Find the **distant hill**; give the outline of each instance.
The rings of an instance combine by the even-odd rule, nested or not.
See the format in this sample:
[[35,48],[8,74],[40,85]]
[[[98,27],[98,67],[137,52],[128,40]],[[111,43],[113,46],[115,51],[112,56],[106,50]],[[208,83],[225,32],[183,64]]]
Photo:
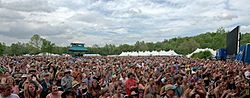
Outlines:
[[[226,36],[227,32],[222,28],[218,28],[216,32],[209,32],[195,36],[189,37],[180,37],[174,38],[160,42],[152,43],[153,42],[146,43],[143,41],[138,41],[133,45],[124,44],[122,45],[117,46],[113,45],[106,45],[103,47],[98,47],[97,45],[93,47],[89,47],[89,53],[98,53],[102,55],[108,55],[119,54],[124,51],[149,51],[158,50],[156,51],[165,50],[169,50],[171,49],[176,51],[177,53],[186,55],[192,52],[198,48],[213,48],[211,49],[225,48],[226,46]],[[246,34],[241,34],[241,39],[240,44],[250,43],[250,34],[248,33],[244,33]]]

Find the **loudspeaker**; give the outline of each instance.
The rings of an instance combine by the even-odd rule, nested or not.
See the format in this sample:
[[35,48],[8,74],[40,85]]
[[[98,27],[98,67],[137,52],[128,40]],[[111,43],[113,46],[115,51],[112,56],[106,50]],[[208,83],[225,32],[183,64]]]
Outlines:
[[235,56],[239,50],[240,32],[239,33],[240,29],[240,26],[238,26],[235,28],[230,32],[228,32],[227,37],[227,45],[226,43],[227,47],[226,45],[227,55],[231,56]]

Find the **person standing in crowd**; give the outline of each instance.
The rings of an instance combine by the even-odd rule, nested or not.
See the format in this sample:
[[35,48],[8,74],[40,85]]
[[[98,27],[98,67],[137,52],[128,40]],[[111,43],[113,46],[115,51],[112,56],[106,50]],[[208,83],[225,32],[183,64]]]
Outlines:
[[7,79],[6,83],[10,84],[12,87],[12,93],[17,94],[19,94],[19,90],[20,91],[18,87],[18,85],[16,85],[16,83],[13,77],[9,76]]
[[61,85],[61,81],[63,76],[63,72],[59,72],[56,74],[56,78],[52,81],[58,86],[59,90],[63,90]]
[[63,92],[58,90],[58,86],[53,84],[53,85],[50,86],[50,89],[51,93],[50,93],[45,97],[48,98],[61,98],[61,96]]
[[80,91],[79,86],[80,88],[80,83],[78,81],[74,80],[72,83],[72,91],[76,93],[76,98],[82,98],[82,93]]
[[[76,93],[73,91],[66,91],[62,93],[61,98],[76,98]],[[91,98],[91,97],[90,96],[90,98]]]
[[49,94],[49,88],[52,83],[51,82],[49,78],[50,73],[49,75],[49,73],[45,73],[43,77],[44,77],[44,78],[41,83],[41,84],[43,88],[42,92],[40,96],[40,98],[44,98],[48,95],[46,94]]
[[116,89],[115,94],[111,97],[114,98],[124,98],[125,95],[122,93],[123,91],[121,86],[118,86]]
[[85,97],[87,93],[88,87],[86,83],[84,82],[86,81],[82,81],[82,83],[80,83],[79,91],[82,96],[82,98],[86,98]]
[[250,67],[247,67],[245,73],[244,71],[244,76],[250,85]]
[[16,94],[13,94],[12,91],[12,86],[7,84],[1,84],[0,87],[0,98],[18,98],[20,97]]
[[71,71],[70,70],[66,70],[64,74],[66,75],[62,78],[61,83],[61,85],[64,91],[71,91],[72,89],[72,83],[74,79],[73,78],[71,75]]
[[[130,98],[161,98],[160,96],[168,98],[178,97],[179,98],[205,98],[205,96],[208,98],[249,98],[249,72],[248,65],[237,62],[231,62],[195,59],[183,57],[83,57],[77,57],[79,58],[56,56],[58,57],[37,56],[39,57],[27,57],[19,56],[15,57],[5,56],[0,58],[0,67],[8,70],[0,70],[0,79],[2,84],[13,85],[11,93],[18,93],[13,88],[15,84],[12,79],[16,80],[16,83],[20,84],[18,88],[20,92],[18,96],[21,98],[38,98],[47,95],[47,98],[73,97],[82,98],[96,98],[100,97],[107,98],[111,97],[116,98],[123,98],[126,94]],[[34,81],[38,80],[37,76],[42,76],[46,71],[56,75],[54,78],[38,77],[43,80],[41,82],[42,87],[39,86],[40,84]],[[51,68],[50,66],[57,66],[57,71],[53,71],[43,70],[41,66]],[[1,96],[11,94],[1,86],[0,89]],[[56,86],[50,86],[54,89],[47,90],[49,86],[55,84],[63,89],[56,90]],[[71,76],[69,69],[76,72],[78,72]],[[53,84],[50,82],[45,82],[49,80],[53,80]],[[42,89],[46,92],[39,93]],[[128,78],[126,77],[126,73],[128,73]],[[76,77],[74,80],[72,76]],[[72,81],[78,81],[78,83],[74,82]],[[77,84],[81,82],[80,86]],[[50,94],[46,95],[48,91]],[[64,72],[66,76],[63,76]],[[20,78],[22,78],[20,82]]]
[[163,98],[177,98],[179,97],[175,96],[175,89],[173,85],[169,84],[168,84],[163,87],[162,88],[160,94],[162,97]]
[[93,79],[92,84],[89,88],[89,92],[92,97],[93,98],[99,98],[97,97],[101,96],[101,86],[99,85],[97,80]]
[[85,83],[89,86],[93,85],[92,84],[93,79],[92,74],[92,72],[89,72],[86,74],[86,78],[81,79],[86,82]]
[[32,76],[28,76],[27,80],[24,82],[24,97],[27,98],[39,98],[43,88],[42,87],[35,77],[34,76],[32,80],[31,77]]
[[157,90],[156,91],[157,87],[156,83],[152,78],[150,79],[149,80],[149,81],[146,85],[144,93],[144,97],[147,98],[156,98],[157,96],[156,92]]
[[178,78],[176,80],[176,84],[174,85],[175,91],[176,94],[178,98],[180,98],[183,94],[184,90],[182,84],[183,77],[182,79],[182,77],[178,75]]
[[129,96],[131,96],[131,92],[133,91],[138,92],[137,81],[135,78],[135,75],[132,73],[128,73],[128,80],[126,82],[126,94]]

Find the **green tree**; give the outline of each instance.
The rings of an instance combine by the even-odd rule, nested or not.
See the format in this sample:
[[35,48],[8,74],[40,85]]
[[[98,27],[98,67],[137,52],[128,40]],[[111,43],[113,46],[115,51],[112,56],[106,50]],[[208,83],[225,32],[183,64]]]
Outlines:
[[194,40],[190,39],[188,40],[187,40],[180,44],[177,49],[175,49],[177,52],[185,55],[189,53],[190,53],[195,50],[199,47],[199,43]]
[[124,45],[120,45],[117,47],[117,51],[118,49],[120,53],[122,52],[133,51],[133,46],[126,44],[122,44]]
[[39,50],[35,47],[32,45],[28,43],[25,44],[26,48],[29,52],[28,54],[35,55],[39,53]]
[[[192,52],[197,48],[213,48],[211,49],[225,48],[226,46],[226,37],[227,33],[223,27],[219,28],[214,32],[206,32],[206,33],[195,36],[189,37],[178,37],[170,39],[167,39],[161,42],[157,42],[155,43],[151,42],[137,41],[134,45],[122,44],[118,46],[112,45],[113,44],[108,44],[102,47],[98,46],[99,45],[94,45],[91,47],[87,47],[88,51],[87,53],[92,53],[96,54],[107,55],[120,54],[121,52],[134,51],[149,51],[158,50],[156,51],[163,50],[169,50],[171,49],[176,51],[177,53],[184,54],[184,55]],[[41,52],[46,52],[60,54],[67,53],[67,51],[68,47],[62,47],[58,46],[53,43],[52,42],[40,37],[40,36],[36,34],[32,36],[32,37],[28,43],[23,44],[19,42],[20,43],[15,43],[10,46],[6,46],[4,43],[0,43],[0,55],[6,54],[11,55],[20,55],[26,53],[33,54],[37,54]],[[241,34],[241,39],[240,44],[250,43],[250,34],[246,33],[247,34]]]
[[28,53],[28,51],[25,46],[25,44],[20,43],[22,42],[19,42],[11,44],[10,49],[11,52],[10,55],[18,55],[16,56],[22,55]]
[[31,44],[29,45],[31,45],[40,51],[42,47],[43,43],[43,41],[44,39],[39,36],[40,35],[36,34],[32,36],[29,43]]
[[45,40],[47,39],[42,39],[42,41],[41,52],[45,53],[44,52],[52,53],[53,51],[54,46],[55,48],[55,44],[50,42],[51,41]]
[[69,47],[64,47],[54,46],[52,49],[52,53],[57,54],[63,54],[67,53],[67,51]]
[[6,45],[4,43],[0,43],[0,55],[1,57],[4,53],[4,52]]
[[248,43],[250,43],[250,33],[244,33],[246,34],[241,34],[240,38],[241,36],[240,40],[241,38],[240,43],[242,45]]

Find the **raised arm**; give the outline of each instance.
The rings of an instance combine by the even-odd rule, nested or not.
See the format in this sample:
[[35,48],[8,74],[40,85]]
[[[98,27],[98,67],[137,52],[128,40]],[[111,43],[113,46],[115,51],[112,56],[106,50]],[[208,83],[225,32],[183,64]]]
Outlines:
[[144,91],[144,98],[145,98],[148,92],[149,86],[151,85],[147,84]]
[[160,81],[161,77],[162,79],[163,72],[156,80],[156,81]]
[[40,94],[42,92],[43,88],[39,82],[35,79],[32,80],[38,85],[37,95],[38,94]]
[[166,94],[164,86],[161,88],[160,95],[161,96],[162,96]]
[[29,94],[28,92],[28,88],[30,81],[29,83],[30,77],[31,76],[28,76],[24,83],[24,94],[25,98],[28,98]]

